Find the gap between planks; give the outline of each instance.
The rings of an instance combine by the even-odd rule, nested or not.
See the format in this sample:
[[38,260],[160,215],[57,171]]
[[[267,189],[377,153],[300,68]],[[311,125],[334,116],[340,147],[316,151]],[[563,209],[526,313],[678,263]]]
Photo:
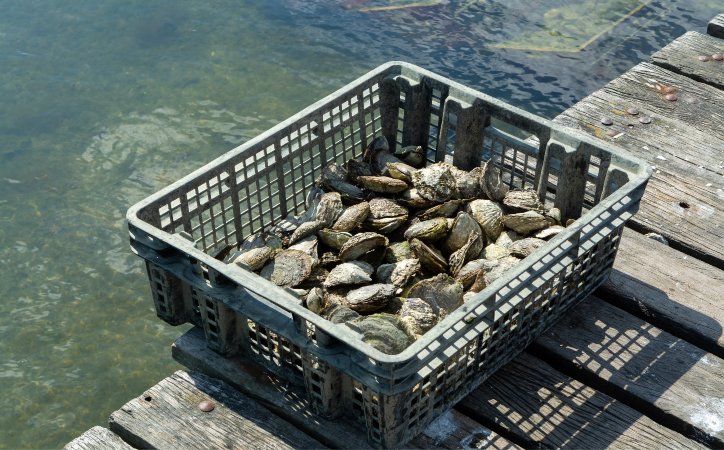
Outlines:
[[[697,81],[724,90],[724,61],[718,61],[711,58],[712,55],[724,53],[724,41],[692,31],[690,31],[679,37],[651,56],[649,62],[663,68],[682,75]],[[709,59],[705,61],[699,60],[700,56],[705,56]]]

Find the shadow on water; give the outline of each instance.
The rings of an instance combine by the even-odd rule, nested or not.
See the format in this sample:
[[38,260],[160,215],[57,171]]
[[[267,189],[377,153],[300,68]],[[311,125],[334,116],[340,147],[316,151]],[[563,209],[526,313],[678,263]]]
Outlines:
[[[527,447],[607,448],[615,441],[633,447],[655,442],[663,446],[666,438],[653,433],[646,439],[637,437],[646,435],[645,415],[664,426],[711,448],[724,448],[721,432],[724,428],[724,397],[721,392],[724,361],[694,345],[616,307],[624,305],[612,298],[602,301],[592,296],[581,303],[526,349],[526,353],[495,374],[475,394],[475,404],[487,402],[496,406],[478,412],[463,400],[459,409],[514,442]],[[708,316],[677,303],[682,314],[722,335],[721,325]],[[668,298],[666,293],[651,285],[646,286],[660,298]],[[665,329],[677,333],[676,324],[658,323]],[[501,393],[507,390],[520,393],[507,397]],[[551,375],[551,370],[566,374],[562,378]],[[629,407],[628,411],[621,408],[621,403]],[[549,363],[553,369],[544,369]],[[547,363],[532,358],[541,358]]]

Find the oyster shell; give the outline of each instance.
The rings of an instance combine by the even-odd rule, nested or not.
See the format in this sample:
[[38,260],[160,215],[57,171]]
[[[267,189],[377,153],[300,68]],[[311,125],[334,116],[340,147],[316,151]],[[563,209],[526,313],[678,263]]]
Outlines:
[[407,221],[408,215],[402,215],[404,216],[382,218],[380,219],[376,219],[369,216],[362,225],[365,229],[382,233],[389,233],[399,228],[403,224]]
[[397,315],[385,314],[374,314],[369,316],[364,317],[348,322],[347,326],[362,334],[364,342],[383,353],[391,355],[400,353],[410,345],[410,339],[407,334],[402,328]]
[[396,150],[394,153],[394,155],[401,159],[404,163],[408,164],[414,167],[421,167],[425,160],[425,150],[420,146],[413,145],[411,146],[406,146]]
[[467,243],[462,247],[451,255],[449,259],[450,271],[454,276],[456,276],[465,263],[477,257],[481,252],[484,247],[479,234],[475,232],[471,232]]
[[408,298],[418,298],[427,303],[441,320],[463,304],[463,288],[461,284],[446,274],[440,274],[436,276],[422,281],[413,286],[408,294]]
[[398,202],[406,207],[418,209],[427,208],[434,206],[435,202],[424,198],[420,196],[418,191],[414,188],[409,188],[402,192],[397,198]]
[[327,288],[323,289],[325,305],[328,306],[333,304],[342,305],[346,296],[349,291],[356,287],[353,285],[342,285],[344,286],[339,286]]
[[343,232],[325,228],[325,229],[319,231],[318,234],[319,239],[323,244],[336,250],[338,250],[353,236],[347,232]]
[[309,222],[317,220],[316,218],[317,212],[317,208],[325,191],[315,185],[308,193],[305,202],[307,209],[296,221],[297,224],[301,224],[305,222]]
[[332,162],[321,169],[320,179],[323,185],[324,184],[329,181],[339,181],[343,182],[348,180],[347,172],[344,167],[341,166],[334,162]]
[[316,209],[316,220],[325,222],[330,227],[338,218],[342,214],[343,208],[340,193],[336,192],[331,192],[323,194]]
[[497,260],[503,258],[510,256],[510,252],[507,248],[499,246],[495,244],[491,244],[485,247],[481,256],[485,259],[491,261]]
[[324,180],[324,186],[328,189],[339,193],[342,201],[351,204],[359,203],[365,199],[366,195],[361,189],[345,181],[331,180]]
[[554,220],[556,223],[551,225],[562,225],[561,213],[559,209],[557,208],[551,208],[545,215],[545,216]]
[[351,231],[358,226],[361,225],[370,213],[370,208],[368,202],[363,202],[358,204],[351,206],[344,211],[334,224],[332,230],[348,232]]
[[374,267],[378,267],[383,261],[385,257],[386,251],[386,247],[380,246],[374,248],[361,256],[357,258],[357,260],[365,262],[373,266]]
[[569,219],[568,219],[566,223],[566,227],[568,227],[575,223],[575,219],[571,219],[573,218]]
[[412,177],[414,185],[421,197],[436,202],[445,202],[451,198],[456,188],[455,179],[447,165],[441,163],[437,163],[419,170],[413,173]]
[[391,177],[397,179],[407,182],[412,182],[412,174],[416,169],[413,167],[401,162],[399,163],[391,162],[387,162],[387,169]]
[[323,290],[317,287],[311,289],[306,297],[305,301],[305,305],[308,309],[318,315],[322,310],[324,306],[324,297]]
[[358,178],[358,183],[360,184],[365,188],[377,193],[394,193],[401,192],[408,188],[408,184],[403,181],[384,176],[362,176]]
[[370,211],[370,216],[376,219],[404,216],[408,214],[408,210],[393,200],[385,198],[374,198],[369,201]]
[[330,266],[335,265],[341,262],[337,254],[330,252],[325,252],[322,256],[318,264],[324,266]]
[[374,139],[370,143],[363,154],[363,160],[368,163],[372,156],[372,153],[378,150],[381,150],[389,152],[390,148],[389,143],[385,136],[379,136]]
[[350,182],[356,184],[358,183],[357,178],[360,176],[372,176],[373,174],[371,169],[368,163],[354,159],[350,159],[347,163],[347,167],[348,177]]
[[525,258],[531,254],[546,243],[544,240],[536,238],[527,238],[515,242],[509,246],[510,255],[521,258]]
[[351,309],[358,312],[372,312],[383,308],[394,295],[397,289],[394,285],[388,284],[375,284],[351,290],[347,295],[343,303]]
[[263,268],[261,272],[261,276],[279,286],[286,286],[293,287],[299,284],[303,281],[310,275],[313,264],[312,258],[306,253],[302,251],[293,249],[288,249],[277,254],[274,260]]
[[540,231],[535,235],[535,238],[546,240],[548,240],[561,232],[565,230],[565,228],[559,225],[555,225]]
[[385,257],[386,260],[391,263],[396,263],[406,259],[415,258],[410,248],[409,242],[405,241],[391,244],[387,247]]
[[448,268],[447,260],[432,246],[428,246],[420,240],[415,238],[410,243],[410,248],[421,264],[429,270],[435,273],[445,272]]
[[478,275],[484,271],[492,268],[499,264],[497,261],[490,261],[483,259],[477,259],[469,262],[460,269],[455,277],[455,279],[463,285],[464,289],[468,289],[475,281]]
[[248,251],[256,248],[267,247],[271,248],[275,254],[282,250],[283,244],[281,238],[275,235],[268,233],[262,233],[264,232],[254,234],[246,238],[242,243],[240,247],[240,251]]
[[324,282],[324,287],[332,287],[342,285],[349,285],[370,283],[372,280],[371,276],[375,269],[369,263],[358,261],[352,261],[352,262],[340,264],[332,269]]
[[510,230],[504,230],[495,242],[495,244],[501,247],[507,248],[513,243],[523,238],[520,235],[514,231]]
[[358,319],[360,316],[358,313],[343,305],[338,303],[330,303],[318,314],[333,323],[338,324],[347,322]]
[[458,197],[462,199],[468,199],[483,198],[485,193],[481,185],[483,170],[481,167],[477,167],[468,172],[451,166],[451,172],[455,179]]
[[376,233],[369,232],[365,233],[361,233],[354,236],[344,244],[340,250],[339,257],[342,261],[348,261],[356,259],[376,247],[388,245],[389,241],[386,237]]
[[528,212],[514,214],[503,216],[502,221],[504,225],[522,235],[526,235],[533,231],[549,227],[547,219],[539,213],[532,211],[526,211]]
[[503,224],[502,220],[503,212],[502,208],[500,204],[489,200],[474,200],[467,205],[466,212],[476,220],[484,231],[489,242],[494,242],[503,230]]
[[545,207],[540,201],[536,192],[530,188],[525,190],[511,190],[506,193],[503,203],[515,211],[532,211],[541,212],[545,211]]
[[481,237],[481,245],[484,245],[485,241],[485,236],[478,222],[469,215],[465,213],[459,213],[455,219],[452,227],[447,237],[440,246],[441,251],[445,254],[451,254],[463,247],[467,243],[469,236],[474,233]]
[[481,181],[481,185],[485,193],[489,199],[498,202],[502,202],[508,190],[508,186],[503,183],[500,176],[500,171],[494,165],[494,159],[492,158],[487,161],[483,167],[483,175]]
[[302,251],[307,254],[311,257],[313,262],[313,266],[318,263],[318,240],[316,236],[311,235],[304,238],[300,240],[296,243],[287,249],[292,249]]
[[437,322],[437,317],[430,305],[424,301],[418,298],[408,298],[402,305],[400,312],[399,319],[402,326],[409,336],[416,340],[420,338],[425,333],[431,329]]
[[320,221],[305,222],[300,225],[293,233],[289,240],[289,244],[293,244],[298,241],[314,234],[323,229],[327,227],[326,221]]
[[446,218],[435,218],[429,220],[423,221],[410,226],[404,234],[405,239],[410,240],[417,238],[425,242],[433,242],[442,238],[448,233],[448,222]]
[[420,264],[418,259],[408,259],[392,264],[385,264],[381,265],[377,268],[376,275],[377,280],[381,283],[390,284],[394,285],[398,288],[402,288],[408,281],[410,277],[416,273],[420,268]]
[[451,200],[444,203],[430,208],[416,216],[421,220],[426,220],[438,217],[451,217],[455,215],[463,201],[461,200]]
[[301,283],[299,285],[300,288],[304,288],[311,289],[315,287],[321,287],[329,274],[328,270],[321,266],[315,266],[312,270],[309,276]]
[[269,259],[269,258],[273,256],[274,252],[271,248],[266,246],[264,247],[256,248],[246,251],[240,251],[227,258],[227,263],[232,263],[241,262],[247,265],[253,272],[263,267]]
[[[489,270],[483,272],[482,276],[483,276],[485,286],[483,288],[491,284],[499,278],[505,275],[506,272],[511,269],[519,263],[520,259],[511,256],[498,260],[499,264]],[[477,285],[477,279],[476,282]]]

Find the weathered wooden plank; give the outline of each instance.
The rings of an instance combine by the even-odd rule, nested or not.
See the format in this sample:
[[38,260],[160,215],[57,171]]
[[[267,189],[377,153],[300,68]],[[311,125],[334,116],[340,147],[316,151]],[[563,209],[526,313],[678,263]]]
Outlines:
[[610,278],[596,291],[595,295],[636,316],[719,357],[724,359],[724,272],[634,231],[625,229]]
[[[290,449],[294,448],[309,449],[324,448],[321,444],[223,382],[195,372],[176,371],[172,376],[165,379],[112,414],[109,420],[110,429],[132,446],[141,448],[176,449],[228,449],[249,448]],[[211,400],[215,406],[211,412],[202,412],[198,405],[205,400]]]
[[[649,62],[663,68],[720,89],[724,89],[724,61],[718,61],[711,58],[712,55],[724,53],[724,41],[692,31],[681,36],[651,56]],[[702,62],[699,58],[706,55],[707,60]]]
[[562,374],[544,362],[526,353],[522,353],[490,377],[485,383],[462,400],[456,407],[459,411],[498,431],[508,438],[513,437],[525,447],[547,448],[644,449],[702,449],[706,447],[654,422],[649,418],[607,395]]
[[527,350],[565,373],[625,403],[661,424],[690,438],[714,448],[724,448],[724,360],[655,327],[595,297],[591,296],[569,313],[547,333],[535,341]]
[[132,447],[127,444],[119,437],[106,428],[99,426],[95,426],[84,433],[63,447],[63,450],[132,450]]
[[[721,131],[724,127],[724,92],[648,63],[641,63],[629,71],[558,116],[555,121],[611,142],[651,163],[656,168],[643,197],[640,210],[628,224],[639,231],[653,231],[666,237],[673,247],[720,268],[724,268],[724,225],[724,196],[724,148]],[[678,101],[667,101],[657,87],[672,86],[677,89]],[[615,121],[611,127],[601,125],[601,117],[611,117]],[[606,136],[606,128],[621,132],[617,138]],[[637,118],[648,116],[652,118],[651,124],[641,124]],[[640,113],[635,116],[628,115],[626,109],[634,107]],[[700,103],[694,104],[687,102],[692,97],[698,98]]]
[[712,36],[717,38],[724,39],[724,14],[719,14],[708,23],[707,32],[708,35]]
[[[222,380],[250,397],[328,447],[350,449],[370,448],[364,428],[343,420],[327,420],[317,415],[311,410],[304,389],[284,383],[273,382],[252,363],[242,357],[222,358],[206,346],[202,329],[194,328],[183,335],[172,345],[172,355],[175,360],[188,368]],[[409,448],[454,448],[511,449],[520,448],[473,420],[456,411],[450,411],[433,422],[427,429],[408,444]]]

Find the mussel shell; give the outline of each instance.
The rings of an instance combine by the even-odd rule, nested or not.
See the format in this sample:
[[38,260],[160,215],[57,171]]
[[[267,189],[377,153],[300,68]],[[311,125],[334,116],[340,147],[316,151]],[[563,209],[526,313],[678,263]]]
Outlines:
[[372,280],[371,276],[375,269],[370,265],[364,262],[358,261],[351,261],[351,262],[338,265],[332,269],[324,282],[324,287],[331,287],[343,285],[353,285],[370,283]]
[[533,211],[528,211],[523,213],[519,213],[503,216],[502,221],[504,225],[522,235],[526,235],[533,231],[549,227],[548,221],[545,217],[538,213]]
[[375,219],[378,219],[403,216],[408,214],[408,209],[400,205],[396,201],[385,198],[374,198],[369,201],[370,211],[370,216]]
[[365,188],[377,193],[396,193],[401,192],[407,189],[408,185],[403,181],[384,176],[362,176],[358,178],[358,183]]
[[415,298],[407,298],[403,304],[399,314],[400,322],[402,326],[411,338],[418,339],[426,332],[430,330],[436,324],[438,319],[431,306],[421,299]]
[[528,256],[546,243],[544,240],[536,238],[528,238],[517,241],[510,245],[509,250],[511,255],[516,257],[523,258]]
[[475,219],[484,231],[489,242],[494,242],[503,230],[503,225],[502,221],[503,211],[499,203],[488,200],[474,200],[467,205],[466,212]]
[[400,324],[396,315],[378,313],[348,322],[346,325],[363,335],[363,341],[381,352],[390,355],[401,353],[410,344],[411,340]]
[[365,229],[378,232],[384,234],[389,233],[397,229],[406,222],[408,217],[407,215],[402,215],[404,216],[382,218],[380,219],[376,219],[369,217],[365,220],[362,225]]
[[413,239],[410,243],[410,248],[421,264],[423,266],[434,273],[446,272],[448,268],[448,264],[446,260],[440,253],[435,251],[424,243],[418,239]]
[[395,151],[394,155],[398,157],[405,163],[413,167],[418,168],[424,164],[425,160],[425,150],[420,146],[413,145],[400,148]]
[[414,255],[411,250],[409,242],[403,241],[404,242],[393,243],[388,246],[386,250],[385,258],[388,262],[392,263],[396,263],[404,260],[414,258]]
[[363,223],[370,213],[370,208],[368,202],[362,202],[358,204],[351,206],[344,211],[336,221],[331,229],[338,231],[343,231],[347,232],[351,231]]
[[399,288],[403,287],[407,282],[411,276],[415,274],[420,268],[419,260],[415,259],[407,259],[397,263],[380,265],[377,269],[376,274],[376,278],[380,283],[392,284]]
[[369,162],[373,174],[389,177],[390,173],[387,166],[388,163],[394,163],[405,164],[387,151],[382,149],[378,149],[370,152],[370,159],[364,161]]
[[420,196],[431,201],[442,203],[450,199],[455,191],[456,187],[455,179],[447,165],[440,163],[436,163],[414,172],[412,177],[414,185]]
[[416,284],[408,293],[408,298],[418,298],[427,303],[441,320],[463,304],[463,289],[462,285],[447,274],[440,274],[431,278],[422,281]]
[[342,200],[348,203],[358,203],[365,200],[366,194],[359,188],[347,182],[335,180],[331,180],[323,182],[325,187],[340,194]]
[[426,220],[438,217],[451,217],[455,215],[463,201],[461,200],[451,200],[442,204],[432,207],[421,213],[416,216],[421,220]]
[[354,236],[344,244],[340,251],[339,256],[342,261],[349,261],[354,260],[376,247],[382,246],[386,247],[390,241],[386,237],[376,233],[370,232],[365,233],[361,233]]
[[395,294],[397,287],[390,284],[375,284],[351,290],[347,295],[343,303],[352,310],[363,313],[376,311],[384,307]]
[[343,232],[330,229],[323,229],[318,232],[318,238],[323,244],[336,250],[338,250],[353,236],[347,232]]
[[352,183],[357,184],[357,178],[360,176],[372,176],[373,173],[369,164],[365,162],[354,159],[350,159],[347,163],[348,180]]
[[312,235],[323,229],[327,227],[326,221],[318,220],[319,221],[308,222],[302,223],[294,232],[289,240],[289,244],[293,244],[300,240]]
[[448,222],[446,218],[435,218],[429,220],[423,221],[410,226],[404,235],[405,239],[410,240],[416,238],[426,242],[434,242],[444,237],[448,231]]
[[471,233],[475,233],[481,237],[483,247],[485,243],[485,236],[478,222],[466,213],[459,213],[455,220],[447,237],[440,246],[441,251],[445,254],[451,254],[461,248],[466,244]]
[[481,186],[489,199],[498,202],[502,202],[508,190],[508,186],[502,182],[499,170],[494,165],[494,159],[492,158],[487,161],[483,167],[483,175],[481,181]]
[[541,212],[545,211],[545,207],[540,201],[536,192],[530,188],[525,190],[511,190],[506,193],[503,203],[514,211],[524,212],[525,211],[534,211]]
[[374,139],[370,143],[363,154],[363,162],[369,163],[372,156],[373,152],[380,150],[389,152],[390,149],[388,141],[385,136],[379,136]]
[[279,286],[287,286],[292,287],[296,286],[306,279],[310,275],[313,265],[312,258],[306,253],[302,251],[293,249],[288,249],[277,254],[274,260],[263,268],[261,272],[261,276]]
[[397,179],[407,182],[412,182],[412,173],[417,169],[404,163],[387,162],[387,168],[390,176]]
[[548,240],[561,232],[565,230],[565,228],[559,225],[556,225],[542,230],[535,234],[535,238],[546,240]]
[[401,204],[409,208],[419,209],[432,207],[436,202],[424,198],[420,196],[416,188],[409,188],[404,191],[397,197],[397,201]]

